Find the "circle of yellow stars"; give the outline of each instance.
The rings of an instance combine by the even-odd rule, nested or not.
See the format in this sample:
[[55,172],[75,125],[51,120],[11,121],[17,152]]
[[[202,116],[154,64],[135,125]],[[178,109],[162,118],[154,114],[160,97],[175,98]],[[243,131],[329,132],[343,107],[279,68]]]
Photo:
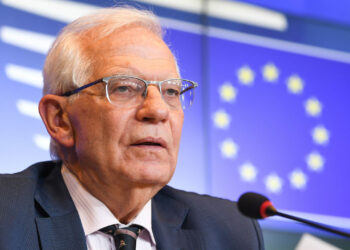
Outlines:
[[[310,133],[314,144],[318,146],[325,146],[329,143],[330,137],[330,133],[324,125],[321,124],[314,127]],[[252,68],[248,65],[242,65],[236,72],[238,83],[243,86],[253,86],[256,74]],[[315,97],[309,97],[304,102],[304,108],[306,115],[312,118],[318,118],[322,115],[323,107],[322,102]],[[305,86],[304,80],[298,74],[291,74],[286,79],[286,84],[287,90],[290,94],[297,95],[303,94]],[[325,162],[324,157],[317,151],[311,151],[305,158],[306,165],[310,171],[319,172],[323,170]],[[238,168],[240,176],[243,181],[252,183],[256,181],[258,174],[257,166],[250,162],[245,162]],[[225,81],[219,88],[219,94],[221,101],[231,103],[237,99],[238,91],[230,81]],[[280,71],[276,65],[272,62],[267,62],[261,69],[262,76],[265,82],[272,83],[278,83],[280,76]],[[289,173],[289,183],[293,188],[301,190],[306,188],[308,177],[300,168],[298,168]],[[267,175],[264,180],[265,186],[267,190],[273,193],[280,193],[284,184],[283,178],[274,172]],[[230,138],[226,138],[220,145],[220,150],[223,157],[231,159],[236,158],[239,150],[239,145]],[[228,129],[231,122],[231,116],[225,111],[221,109],[214,113],[212,117],[215,127],[221,129]]]

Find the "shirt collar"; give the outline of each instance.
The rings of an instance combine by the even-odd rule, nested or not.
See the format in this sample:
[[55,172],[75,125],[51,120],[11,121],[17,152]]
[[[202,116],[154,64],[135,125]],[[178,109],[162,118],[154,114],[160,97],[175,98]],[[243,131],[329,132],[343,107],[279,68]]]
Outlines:
[[61,172],[65,183],[75,205],[77,210],[86,236],[95,232],[102,228],[110,225],[117,224],[123,226],[127,226],[132,224],[136,224],[141,226],[148,231],[153,244],[156,244],[152,229],[152,219],[151,200],[149,200],[137,216],[127,225],[122,224],[118,220],[107,207],[101,201],[96,198],[85,189],[79,181],[69,169],[63,164],[62,166]]

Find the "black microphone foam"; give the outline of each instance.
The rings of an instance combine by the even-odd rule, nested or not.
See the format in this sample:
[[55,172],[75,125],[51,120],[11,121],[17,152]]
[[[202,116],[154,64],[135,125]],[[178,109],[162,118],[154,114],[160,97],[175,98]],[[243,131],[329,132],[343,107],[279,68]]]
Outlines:
[[238,207],[241,213],[249,217],[256,219],[261,219],[271,215],[273,214],[267,213],[267,209],[270,209],[275,210],[272,205],[268,198],[260,194],[255,193],[251,192],[246,192],[248,193],[245,193],[239,198],[238,203]]

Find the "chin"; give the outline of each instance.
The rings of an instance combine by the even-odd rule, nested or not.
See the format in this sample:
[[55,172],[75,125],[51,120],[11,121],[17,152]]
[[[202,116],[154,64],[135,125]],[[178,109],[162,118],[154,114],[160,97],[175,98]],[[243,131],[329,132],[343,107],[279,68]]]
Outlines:
[[136,173],[134,172],[133,178],[135,182],[140,183],[146,184],[150,184],[162,186],[166,185],[170,180],[174,172],[175,168],[172,167],[167,164],[147,163],[143,162],[142,164],[137,164],[139,165],[135,167]]

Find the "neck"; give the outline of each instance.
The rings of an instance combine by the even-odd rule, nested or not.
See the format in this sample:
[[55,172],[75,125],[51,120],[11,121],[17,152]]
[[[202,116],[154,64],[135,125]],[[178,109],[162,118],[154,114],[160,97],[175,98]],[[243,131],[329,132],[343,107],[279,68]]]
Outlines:
[[134,189],[130,189],[120,192],[114,192],[110,195],[106,195],[107,190],[102,189],[94,190],[89,191],[97,198],[106,205],[113,214],[121,223],[126,224],[130,223],[140,212],[144,207],[149,200],[151,200],[154,195],[154,192],[148,188],[149,189],[138,189],[132,188]]
[[83,187],[96,198],[106,205],[113,214],[121,223],[126,224],[130,223],[140,212],[149,200],[151,200],[155,194],[159,191],[161,187],[156,187],[153,185],[134,185],[131,183],[124,183],[120,180],[116,181],[115,178],[103,178],[101,179],[95,176],[88,175],[85,171],[79,171],[79,169],[65,163],[66,166],[75,176]]

